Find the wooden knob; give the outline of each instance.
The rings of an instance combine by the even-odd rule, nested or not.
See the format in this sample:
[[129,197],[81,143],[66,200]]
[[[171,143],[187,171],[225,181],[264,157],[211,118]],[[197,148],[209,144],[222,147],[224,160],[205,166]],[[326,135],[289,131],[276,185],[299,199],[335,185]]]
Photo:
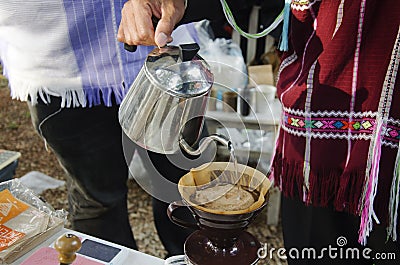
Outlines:
[[72,234],[64,234],[57,239],[54,246],[55,248],[59,253],[59,260],[60,264],[64,264],[68,265],[73,263],[76,257],[76,252],[79,251],[82,245],[81,240],[76,235]]

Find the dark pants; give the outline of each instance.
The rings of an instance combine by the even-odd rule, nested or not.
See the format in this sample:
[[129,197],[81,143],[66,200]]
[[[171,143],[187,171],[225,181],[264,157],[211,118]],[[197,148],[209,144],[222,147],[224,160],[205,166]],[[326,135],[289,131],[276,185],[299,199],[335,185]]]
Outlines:
[[70,216],[73,229],[132,248],[137,248],[129,222],[127,210],[127,187],[128,171],[121,145],[121,138],[122,132],[118,122],[118,107],[106,107],[101,105],[91,108],[66,108],[60,109],[60,99],[52,96],[51,103],[47,105],[41,102],[33,106],[29,104],[33,125],[45,140],[48,146],[53,150],[61,165],[67,173],[67,185]]
[[[160,239],[168,253],[167,256],[183,254],[184,250],[184,244],[188,236],[194,231],[190,229],[183,228],[171,222],[167,215],[167,209],[170,202],[175,201],[180,201],[181,197],[179,193],[176,185],[181,177],[188,172],[189,169],[195,167],[212,160],[212,155],[206,153],[200,157],[196,157],[181,153],[165,155],[152,152],[139,148],[138,152],[147,171],[147,175],[150,179],[152,188],[151,192],[153,196],[152,201],[154,221]],[[182,208],[174,211],[174,216],[187,222],[195,223],[193,216],[187,208]],[[204,128],[200,137],[202,138],[207,135],[207,130]],[[160,179],[170,183],[172,185],[168,185]],[[123,146],[127,151],[127,144]],[[160,199],[160,194],[162,195]]]
[[[331,208],[325,208],[306,206],[298,200],[287,198],[282,195],[282,220],[283,232],[286,254],[292,249],[298,249],[301,256],[301,250],[305,250],[304,259],[291,258],[288,254],[288,262],[290,265],[321,264],[355,265],[356,264],[397,264],[400,259],[400,243],[394,242],[390,240],[386,242],[386,229],[381,225],[376,225],[372,233],[368,239],[367,248],[373,250],[370,252],[357,243],[360,218],[346,213],[333,211]],[[310,248],[316,249],[316,258],[308,255]],[[388,257],[391,253],[395,253],[396,259],[394,260]],[[296,250],[292,250],[292,257],[296,257]],[[355,259],[357,251],[360,257]],[[329,246],[331,246],[331,253],[329,253]],[[322,253],[322,247],[326,249]],[[365,251],[365,258],[362,251]],[[375,259],[366,259],[370,257]]]
[[[51,103],[47,105],[41,102],[34,106],[29,105],[33,124],[36,129],[56,155],[60,163],[67,173],[67,185],[70,216],[73,229],[85,233],[132,248],[137,248],[129,222],[127,207],[127,187],[129,155],[125,153],[122,144],[123,134],[118,121],[118,106],[108,107],[102,105],[89,108],[60,108],[60,99],[56,97],[51,97]],[[153,208],[155,223],[161,240],[169,255],[183,254],[183,244],[190,231],[177,226],[168,219],[166,212],[168,203],[163,202],[153,199]],[[170,165],[165,156],[149,152],[150,159],[158,170],[164,175],[173,176],[173,181],[177,181],[186,171]],[[132,155],[135,148],[142,153],[146,151],[131,143],[129,149]],[[187,212],[184,216],[190,216]]]

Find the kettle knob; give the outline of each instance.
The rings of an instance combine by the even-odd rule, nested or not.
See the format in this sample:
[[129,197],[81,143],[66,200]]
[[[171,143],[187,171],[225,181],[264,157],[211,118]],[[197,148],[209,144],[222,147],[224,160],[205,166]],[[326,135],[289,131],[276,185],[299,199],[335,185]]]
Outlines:
[[197,54],[200,49],[199,45],[196,43],[192,43],[190,44],[183,44],[179,45],[180,51],[179,55],[181,59],[183,62],[192,60],[196,54]]
[[60,265],[67,265],[71,264],[75,261],[76,257],[76,252],[79,251],[82,245],[81,240],[76,235],[70,234],[64,234],[57,239],[54,245],[55,249],[59,252],[59,259]]

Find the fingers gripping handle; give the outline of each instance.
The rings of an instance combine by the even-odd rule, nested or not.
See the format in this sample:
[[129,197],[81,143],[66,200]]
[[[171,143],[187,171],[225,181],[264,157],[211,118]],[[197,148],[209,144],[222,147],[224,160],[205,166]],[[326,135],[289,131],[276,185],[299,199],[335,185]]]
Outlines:
[[[130,52],[135,52],[137,49],[137,45],[130,45],[126,43],[124,43],[124,49]],[[152,16],[152,20],[154,31],[155,29],[156,28],[159,21],[158,17]]]

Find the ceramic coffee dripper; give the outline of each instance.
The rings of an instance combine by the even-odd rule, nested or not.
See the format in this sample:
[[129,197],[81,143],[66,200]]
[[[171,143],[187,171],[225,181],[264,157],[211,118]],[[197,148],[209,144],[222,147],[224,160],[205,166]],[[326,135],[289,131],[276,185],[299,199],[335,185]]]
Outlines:
[[168,46],[155,49],[149,53],[143,66],[120,106],[119,111],[119,121],[124,132],[133,142],[150,151],[163,154],[173,154],[183,150],[187,153],[193,155],[201,154],[211,142],[217,141],[229,147],[229,140],[219,135],[212,135],[205,139],[198,148],[194,148],[198,142],[202,129],[209,95],[214,79],[207,62],[197,54],[200,48],[197,43],[175,46]]
[[[192,170],[180,179],[179,184],[179,191],[183,201],[177,201],[170,204],[167,212],[171,221],[180,226],[197,230],[188,237],[185,243],[184,248],[187,263],[197,265],[218,264],[241,265],[255,264],[258,260],[257,252],[261,246],[260,242],[252,235],[245,230],[249,225],[267,204],[267,196],[271,183],[264,174],[257,170],[244,165],[238,165],[238,170],[242,175],[237,183],[242,186],[257,191],[258,199],[247,209],[232,211],[209,209],[199,204],[193,200],[193,195],[195,191],[205,185],[230,182],[229,176],[215,178],[215,174],[207,174],[207,172],[212,172],[235,171],[233,163],[221,162],[212,162]],[[194,222],[190,222],[180,219],[173,213],[178,209],[186,206],[194,216]]]

